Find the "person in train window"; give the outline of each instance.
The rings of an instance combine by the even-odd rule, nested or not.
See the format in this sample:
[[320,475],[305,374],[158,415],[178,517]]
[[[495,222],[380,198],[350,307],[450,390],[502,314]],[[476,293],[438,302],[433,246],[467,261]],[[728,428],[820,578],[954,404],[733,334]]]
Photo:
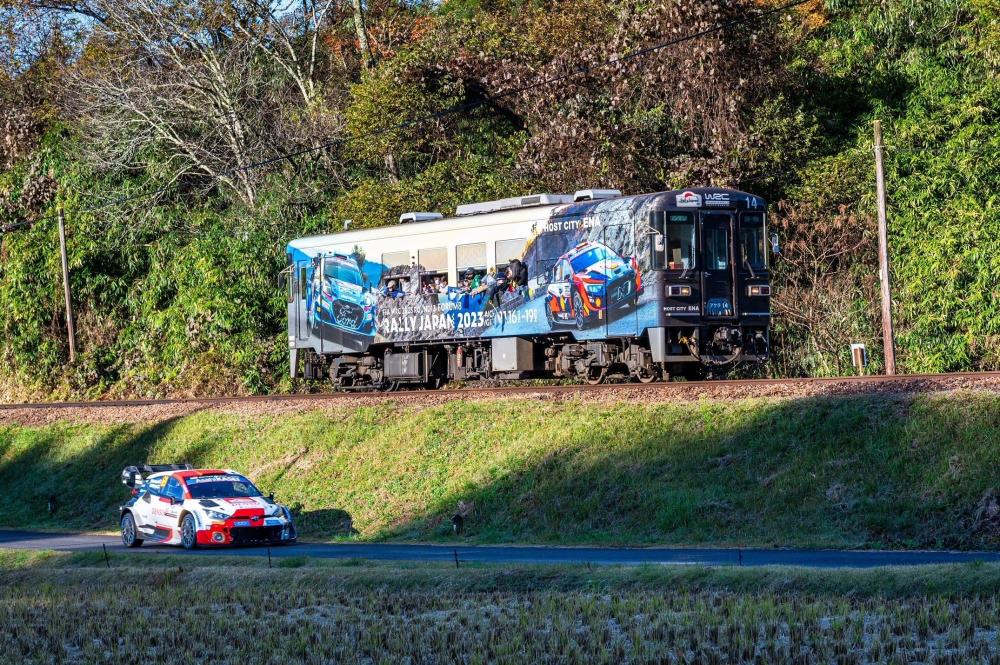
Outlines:
[[386,286],[383,290],[383,295],[392,298],[398,298],[403,296],[403,292],[399,290],[396,280],[389,280]]
[[449,289],[447,278],[443,277],[440,281],[438,287],[438,293],[443,294],[447,294]]
[[496,267],[490,267],[483,282],[486,292],[486,299],[494,303],[494,306],[499,306],[499,295],[500,285],[496,275]]

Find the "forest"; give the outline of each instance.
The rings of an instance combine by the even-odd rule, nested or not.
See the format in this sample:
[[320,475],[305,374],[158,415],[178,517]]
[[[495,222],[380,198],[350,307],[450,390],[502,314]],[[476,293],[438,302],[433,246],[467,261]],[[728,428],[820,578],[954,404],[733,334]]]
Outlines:
[[[279,283],[287,240],[307,234],[389,224],[408,209],[453,212],[458,204],[538,192],[613,187],[630,194],[710,184],[738,188],[768,199],[783,252],[775,263],[774,360],[761,371],[770,376],[825,376],[852,373],[849,343],[867,343],[873,373],[882,369],[872,122],[883,124],[897,367],[907,373],[1000,369],[1000,7],[995,0],[445,0],[434,2],[387,0],[0,0],[0,397],[7,399],[264,393],[297,389],[287,377],[285,302]],[[77,338],[76,362],[69,361],[56,213],[64,209]]]

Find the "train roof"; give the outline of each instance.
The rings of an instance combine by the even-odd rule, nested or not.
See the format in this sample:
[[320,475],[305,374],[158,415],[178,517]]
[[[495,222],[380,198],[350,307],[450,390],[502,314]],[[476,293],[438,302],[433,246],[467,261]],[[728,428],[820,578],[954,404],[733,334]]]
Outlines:
[[[545,221],[552,217],[586,214],[589,209],[611,201],[629,201],[637,204],[653,199],[653,210],[681,208],[720,209],[741,208],[765,210],[767,204],[761,197],[739,190],[716,187],[694,187],[668,191],[588,200],[572,202],[572,196],[547,194],[522,197],[522,200],[537,200],[537,203],[494,209],[482,208],[485,212],[461,214],[442,218],[393,224],[384,226],[302,237],[288,242],[288,249],[309,249],[337,244],[343,245],[381,239],[410,236],[416,233],[429,233],[479,228],[487,224],[499,224],[532,221]],[[487,204],[468,204],[459,208],[469,210],[474,206]]]

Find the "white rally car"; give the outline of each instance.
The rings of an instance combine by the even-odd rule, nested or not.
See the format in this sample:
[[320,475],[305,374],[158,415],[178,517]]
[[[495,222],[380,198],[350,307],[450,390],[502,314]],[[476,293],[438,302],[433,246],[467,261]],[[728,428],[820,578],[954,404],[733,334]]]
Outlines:
[[138,547],[146,540],[163,544],[179,544],[188,549],[204,545],[287,544],[295,542],[296,533],[291,514],[288,508],[274,502],[273,497],[266,497],[245,477],[231,470],[194,469],[188,464],[131,466],[122,471],[122,482],[132,489],[132,498],[120,508],[120,524],[123,543],[128,547]]

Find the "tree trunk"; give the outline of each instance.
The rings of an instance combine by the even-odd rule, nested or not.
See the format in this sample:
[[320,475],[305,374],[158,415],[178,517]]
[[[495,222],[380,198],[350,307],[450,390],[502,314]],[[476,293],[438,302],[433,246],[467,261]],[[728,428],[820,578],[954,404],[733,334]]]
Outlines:
[[393,153],[390,151],[384,155],[384,160],[391,182],[395,183],[399,183],[399,173]]
[[368,39],[361,0],[352,0],[354,11],[354,20],[359,42],[362,65],[364,69],[368,69],[372,67],[374,63]]

